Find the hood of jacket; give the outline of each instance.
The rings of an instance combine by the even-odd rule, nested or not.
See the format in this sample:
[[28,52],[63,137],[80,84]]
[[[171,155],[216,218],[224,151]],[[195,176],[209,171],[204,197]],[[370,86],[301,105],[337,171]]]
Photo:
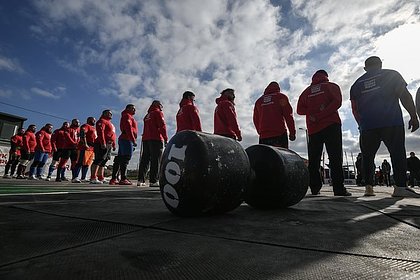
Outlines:
[[270,83],[266,88],[264,92],[264,94],[277,93],[275,92],[280,93],[280,87],[278,83],[274,81]]
[[329,81],[328,76],[324,75],[326,74],[320,73],[315,73],[312,77],[312,83],[311,83],[312,85],[317,84],[324,82],[328,82]]
[[179,105],[181,106],[179,107],[182,107],[188,105],[193,105],[193,101],[190,99],[182,99]]

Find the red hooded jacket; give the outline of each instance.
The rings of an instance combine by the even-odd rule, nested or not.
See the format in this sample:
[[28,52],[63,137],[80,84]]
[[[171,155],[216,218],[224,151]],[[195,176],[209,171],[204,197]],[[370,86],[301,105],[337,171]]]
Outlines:
[[214,134],[223,135],[236,138],[237,139],[241,137],[241,132],[238,125],[237,120],[237,116],[235,110],[234,103],[228,100],[227,96],[222,95],[222,96],[216,99],[217,107],[216,105],[214,116]]
[[280,136],[286,133],[286,122],[290,135],[295,135],[296,131],[293,116],[293,110],[286,95],[285,95],[280,92],[280,88],[277,82],[271,82],[265,90],[263,95],[256,102],[254,108],[253,121],[260,138],[262,139]]
[[179,132],[185,130],[189,130],[202,131],[200,117],[199,119],[199,114],[198,110],[191,99],[183,99],[180,104],[180,108],[176,116],[177,126],[177,131],[175,132]]
[[11,142],[11,148],[9,152],[10,154],[14,154],[18,156],[21,155],[21,151],[20,151],[23,146],[23,135],[15,134],[17,135],[13,135],[10,140]]
[[35,134],[37,143],[36,150],[39,151],[47,153],[51,153],[52,149],[51,138],[51,134],[46,131],[43,129],[42,129]]
[[137,122],[133,116],[133,115],[129,113],[127,109],[122,112],[121,116],[120,125],[121,134],[118,139],[122,139],[130,141],[134,143],[135,143],[137,139],[138,129]]
[[306,115],[306,122],[309,135],[316,133],[333,124],[341,124],[341,120],[338,113],[338,109],[341,107],[342,99],[341,90],[337,84],[329,82],[328,77],[322,73],[316,73],[312,78],[312,82],[310,86],[304,90],[304,92],[300,95],[297,107],[297,113],[300,115]]
[[154,105],[152,104],[148,110],[148,114],[144,117],[144,126],[143,130],[142,141],[153,140],[158,140],[167,142],[168,140],[166,125],[163,113],[159,105]]
[[116,139],[115,126],[112,124],[111,119],[103,116],[101,116],[99,120],[96,123],[97,139],[96,137],[95,143],[99,143],[103,146],[107,146],[105,145],[110,144],[114,150],[116,147]]
[[23,139],[23,150],[24,150],[28,153],[33,153],[35,150],[37,144],[35,134],[32,132],[28,130],[24,132]]

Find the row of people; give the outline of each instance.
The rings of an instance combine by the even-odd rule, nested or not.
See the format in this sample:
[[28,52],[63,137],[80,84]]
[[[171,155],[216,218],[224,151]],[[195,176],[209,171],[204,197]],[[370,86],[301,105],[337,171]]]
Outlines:
[[[360,147],[364,162],[363,171],[366,185],[365,196],[373,196],[373,168],[375,155],[382,140],[390,152],[396,186],[393,196],[417,195],[406,188],[405,177],[407,166],[405,159],[405,141],[404,125],[399,100],[410,115],[409,127],[413,133],[419,126],[416,110],[412,97],[406,88],[407,84],[397,71],[382,68],[382,62],[379,57],[373,56],[365,61],[365,74],[358,78],[351,88],[350,96],[353,114],[359,126],[360,134]],[[310,189],[314,195],[318,194],[322,186],[321,176],[319,171],[323,146],[325,145],[329,157],[333,189],[335,196],[351,196],[344,186],[344,178],[342,170],[342,138],[341,121],[338,111],[342,103],[342,94],[339,86],[329,81],[328,73],[324,70],[319,70],[312,76],[312,82],[300,95],[297,106],[297,113],[306,117],[308,140],[308,154],[310,178]],[[288,141],[296,140],[296,131],[293,116],[293,109],[286,95],[281,92],[278,82],[271,82],[254,105],[253,121],[259,136],[259,143],[288,148]],[[150,165],[150,185],[156,185],[160,158],[165,144],[168,140],[162,104],[155,99],[145,116],[139,172],[139,182],[144,185],[146,172]],[[242,137],[235,110],[235,91],[229,88],[222,91],[220,97],[216,99],[217,105],[214,114],[214,133],[241,141]],[[111,146],[115,150],[115,128],[111,129],[111,111],[106,110],[101,117],[101,123],[110,122],[109,136],[99,135],[93,146],[95,160],[92,166],[92,182],[96,182],[96,175],[99,170],[98,181],[103,178],[101,169],[109,156]],[[201,131],[201,124],[198,111],[194,103],[195,93],[186,90],[183,96],[177,116],[177,132],[187,129]],[[129,134],[132,139],[124,139],[127,135],[124,126],[120,122],[121,134],[119,141],[119,149],[114,166],[123,173],[132,155],[133,148],[136,144],[137,124],[132,117],[129,121],[132,130]],[[70,157],[74,161],[78,158],[71,153],[63,156],[56,171],[61,171],[63,162]],[[118,180],[113,171],[111,185]],[[132,116],[135,112],[135,108],[130,103],[131,111]]]

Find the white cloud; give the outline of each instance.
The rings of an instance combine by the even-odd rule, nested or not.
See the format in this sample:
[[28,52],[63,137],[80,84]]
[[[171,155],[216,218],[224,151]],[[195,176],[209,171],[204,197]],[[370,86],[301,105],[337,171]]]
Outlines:
[[[75,69],[93,64],[100,64],[111,73],[113,88],[104,88],[101,92],[117,95],[126,102],[135,103],[138,108],[138,120],[142,118],[153,99],[160,99],[164,103],[166,119],[173,134],[175,126],[175,115],[182,92],[188,89],[195,92],[204,130],[213,132],[213,120],[214,100],[224,87],[234,87],[237,93],[237,110],[240,125],[244,131],[244,147],[256,143],[257,137],[252,121],[253,102],[271,80],[279,81],[295,109],[298,96],[310,82],[312,74],[318,69],[323,68],[329,72],[331,80],[340,85],[343,93],[343,106],[340,112],[343,119],[344,150],[357,151],[357,128],[352,116],[349,101],[349,87],[362,72],[364,58],[376,53],[384,56],[384,66],[395,59],[395,68],[404,72],[409,82],[418,78],[418,52],[414,48],[418,45],[418,1],[376,0],[369,1],[291,0],[291,11],[284,11],[274,6],[267,0],[239,1],[137,1],[133,0],[115,1],[84,0],[60,1],[40,0],[35,3],[45,14],[44,24],[52,30],[55,25],[59,32],[64,28],[84,29],[90,36],[91,41],[80,41],[75,44],[79,57]],[[307,154],[304,133],[299,131],[298,139],[290,145],[300,153]],[[301,25],[292,27],[286,25],[288,15]],[[303,117],[295,115],[297,127],[305,127]],[[387,47],[389,43],[399,39],[407,43]],[[399,59],[403,59],[408,67],[402,67]]]
[[60,99],[65,92],[65,88],[63,87],[59,87],[54,90],[52,92],[35,87],[31,87],[30,91],[35,94],[46,98],[55,99]]
[[0,89],[0,97],[7,98],[8,98],[12,96],[12,92],[11,90],[7,90],[6,88],[6,90]]
[[7,71],[11,72],[22,73],[24,72],[18,61],[16,60],[1,56],[0,57],[0,71]]

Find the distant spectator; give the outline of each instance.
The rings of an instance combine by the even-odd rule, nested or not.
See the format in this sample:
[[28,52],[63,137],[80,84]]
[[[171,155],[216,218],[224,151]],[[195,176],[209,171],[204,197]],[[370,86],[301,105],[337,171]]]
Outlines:
[[410,152],[410,156],[411,157],[407,158],[407,168],[410,173],[409,180],[409,185],[413,188],[415,184],[414,180],[417,180],[418,184],[420,181],[420,161],[418,157],[416,157],[414,152]]
[[390,175],[391,171],[391,165],[386,161],[388,160],[384,159],[381,165],[382,171],[384,177],[384,181],[386,185],[387,186],[391,186],[391,179]]

